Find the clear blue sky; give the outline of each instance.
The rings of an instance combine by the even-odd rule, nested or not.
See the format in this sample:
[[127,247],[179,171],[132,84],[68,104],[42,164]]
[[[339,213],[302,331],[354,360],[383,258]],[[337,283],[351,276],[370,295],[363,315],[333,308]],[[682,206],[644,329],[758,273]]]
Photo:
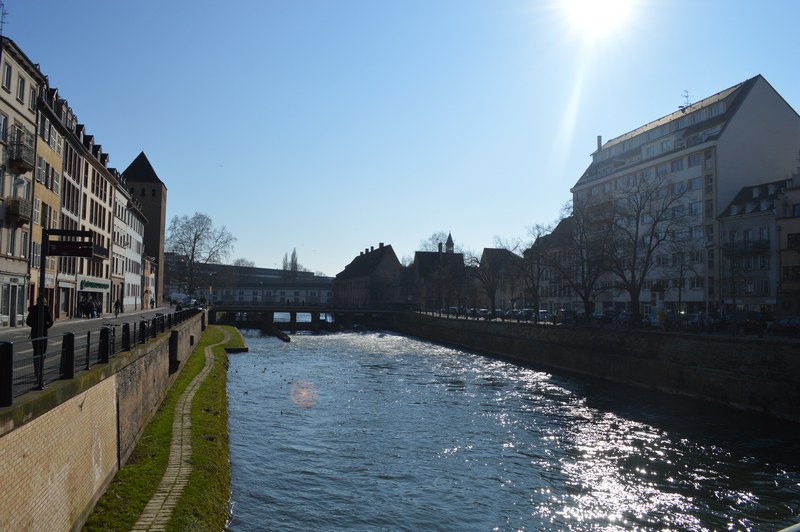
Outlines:
[[220,2],[177,0],[108,1],[4,0],[8,14],[3,33],[17,42],[40,67],[111,157],[111,165],[122,171],[142,149],[168,188],[168,217],[204,212],[238,238],[232,259],[243,257],[262,267],[280,267],[284,254],[296,247],[300,264],[334,276],[363,248],[391,243],[399,257],[409,256],[435,231],[451,231],[457,245],[477,252],[501,239],[524,238],[532,225],[553,223],[595,148],[597,134],[609,140],[681,106],[685,89],[693,102],[761,73],[795,109],[800,108],[799,1],[683,0],[599,1],[576,12],[559,0],[260,0]]

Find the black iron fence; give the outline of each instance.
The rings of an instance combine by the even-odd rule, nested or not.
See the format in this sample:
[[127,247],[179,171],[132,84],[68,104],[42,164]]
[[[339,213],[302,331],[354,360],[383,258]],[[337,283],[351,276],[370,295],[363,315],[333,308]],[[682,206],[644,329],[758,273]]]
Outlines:
[[131,350],[135,345],[144,343],[201,312],[197,307],[166,314],[157,314],[152,318],[124,324],[103,323],[98,330],[64,334],[60,339],[48,338],[32,339],[28,345],[35,346],[33,354],[18,354],[14,352],[14,344],[10,342],[0,342],[0,407],[12,405],[14,398],[34,390],[40,390],[54,381],[74,378],[76,373],[90,369],[94,365],[108,362],[119,353]]

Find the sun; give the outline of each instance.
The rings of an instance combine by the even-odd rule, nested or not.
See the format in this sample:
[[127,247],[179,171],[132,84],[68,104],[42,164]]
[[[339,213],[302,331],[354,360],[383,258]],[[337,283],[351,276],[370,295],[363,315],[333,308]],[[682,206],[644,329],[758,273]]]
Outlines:
[[615,35],[624,30],[629,24],[635,9],[636,0],[560,0],[560,8],[570,31],[582,40],[591,41],[597,41]]

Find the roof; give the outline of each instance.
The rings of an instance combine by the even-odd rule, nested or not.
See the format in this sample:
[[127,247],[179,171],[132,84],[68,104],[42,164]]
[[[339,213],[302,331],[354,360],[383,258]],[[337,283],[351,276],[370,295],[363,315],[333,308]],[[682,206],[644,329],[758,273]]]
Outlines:
[[462,253],[446,253],[434,252],[416,251],[414,258],[414,269],[419,277],[425,278],[443,268],[464,267],[464,258]]
[[384,259],[394,260],[398,267],[402,267],[391,245],[382,245],[376,248],[361,254],[353,259],[350,264],[347,265],[344,270],[336,275],[336,280],[370,276],[380,265]]
[[501,248],[484,248],[481,260],[481,265],[486,264],[491,268],[501,270],[514,262],[511,261],[522,260],[519,256],[509,250]]
[[773,211],[776,199],[783,190],[792,186],[792,179],[783,179],[776,181],[742,187],[727,207],[719,216],[719,218],[738,216],[749,214],[757,214]]
[[135,182],[140,183],[144,182],[153,183],[158,183],[163,185],[163,183],[157,175],[143,151],[134,159],[134,160],[123,172],[123,176],[127,182]]
[[[636,164],[654,157],[641,158],[642,145],[654,143],[659,139],[678,133],[682,139],[710,130],[717,132],[704,140],[718,138],[757,82],[762,81],[768,84],[761,74],[749,79],[646,124],[606,142],[592,154],[594,159],[574,186],[583,185],[594,180],[627,167],[626,160],[635,160]],[[704,109],[709,108],[722,101],[727,102],[722,113],[698,119],[677,129],[671,126],[667,133],[659,134],[640,142],[634,141],[630,147],[620,144],[649,132],[653,132],[666,125],[679,121],[684,117],[688,117]],[[597,154],[607,151],[616,147],[615,152],[598,159]],[[683,149],[675,147],[675,152]]]

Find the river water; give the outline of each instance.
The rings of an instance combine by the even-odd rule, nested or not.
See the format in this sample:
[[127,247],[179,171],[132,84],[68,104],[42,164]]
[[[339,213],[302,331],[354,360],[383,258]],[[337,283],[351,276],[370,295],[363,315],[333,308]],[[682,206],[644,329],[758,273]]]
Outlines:
[[796,426],[683,399],[569,375],[556,375],[389,333],[354,333],[323,335],[294,335],[290,344],[244,330],[250,353],[230,355],[228,390],[232,479],[232,530],[601,530],[775,530],[800,521],[800,429]]

